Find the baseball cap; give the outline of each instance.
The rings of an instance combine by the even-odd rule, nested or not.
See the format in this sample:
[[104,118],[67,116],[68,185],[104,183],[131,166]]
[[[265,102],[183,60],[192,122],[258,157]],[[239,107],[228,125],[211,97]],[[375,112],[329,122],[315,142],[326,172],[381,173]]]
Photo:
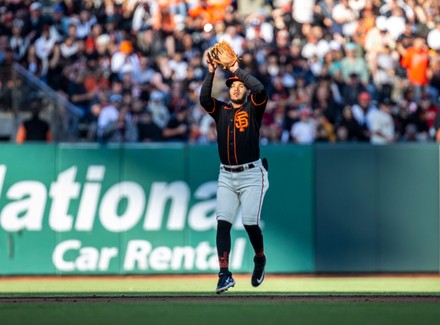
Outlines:
[[301,116],[309,116],[311,113],[311,109],[309,107],[305,106],[301,108],[300,108],[299,112]]
[[345,50],[349,51],[353,51],[356,50],[356,44],[353,42],[351,42],[345,45]]
[[329,46],[330,50],[337,51],[341,50],[341,45],[338,41],[334,40],[332,40],[331,42],[330,40]]
[[120,43],[120,51],[126,54],[131,54],[129,53],[133,52],[133,46],[131,42],[127,40],[125,40]]
[[64,12],[64,9],[62,5],[58,3],[58,4],[55,5],[53,9],[53,10],[55,13],[59,13]]
[[31,11],[36,10],[40,10],[42,7],[41,3],[37,2],[33,2],[30,6],[29,8]]
[[109,99],[109,100],[111,103],[122,102],[123,100],[123,99],[122,95],[118,94],[112,94]]
[[381,103],[384,105],[390,106],[395,105],[394,101],[393,101],[389,98],[387,97],[383,99]]
[[150,100],[155,101],[162,101],[164,98],[163,94],[159,91],[152,91],[150,95]]
[[109,44],[111,40],[110,36],[107,34],[102,34],[97,37],[96,42],[97,45],[102,46]]
[[228,78],[225,83],[228,88],[230,88],[233,82],[238,81],[242,82],[242,80],[240,80],[237,76],[233,76],[229,78]]
[[359,101],[364,100],[366,101],[371,99],[371,97],[369,93],[364,91],[365,92],[361,92],[358,97],[358,99]]

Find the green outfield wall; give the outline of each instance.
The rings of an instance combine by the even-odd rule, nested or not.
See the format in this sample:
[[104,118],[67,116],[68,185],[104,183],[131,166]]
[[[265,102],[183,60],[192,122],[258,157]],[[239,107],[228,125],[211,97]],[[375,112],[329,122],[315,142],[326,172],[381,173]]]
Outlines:
[[[157,144],[102,147],[94,144],[23,145],[3,144],[0,148],[0,275],[75,274],[169,274],[218,272],[215,242],[216,222],[214,212],[219,161],[216,147],[175,144]],[[267,273],[366,272],[439,272],[439,147],[434,144],[401,145],[391,146],[350,145],[262,146],[262,154],[269,158],[269,187],[262,213],[262,222],[268,259]],[[231,269],[237,273],[251,272],[253,252],[238,215],[232,235]]]

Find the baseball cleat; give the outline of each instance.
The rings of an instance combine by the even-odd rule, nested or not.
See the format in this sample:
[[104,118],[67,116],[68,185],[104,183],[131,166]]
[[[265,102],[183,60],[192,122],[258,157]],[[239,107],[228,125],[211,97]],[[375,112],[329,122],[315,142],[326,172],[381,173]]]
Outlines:
[[225,274],[219,273],[219,278],[216,290],[217,295],[218,294],[220,294],[226,291],[231,287],[234,287],[235,283],[235,281],[232,276],[232,272],[231,274],[230,272]]
[[265,272],[266,258],[265,256],[258,258],[256,255],[254,258],[254,269],[252,274],[251,283],[253,287],[258,287],[263,281],[265,276]]

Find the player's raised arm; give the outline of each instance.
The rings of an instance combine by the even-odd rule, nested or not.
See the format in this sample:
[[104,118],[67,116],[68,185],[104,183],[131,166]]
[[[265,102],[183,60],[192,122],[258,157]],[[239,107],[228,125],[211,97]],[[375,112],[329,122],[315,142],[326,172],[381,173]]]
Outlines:
[[200,103],[203,108],[209,113],[213,113],[215,110],[215,100],[212,96],[212,89],[215,72],[217,65],[212,59],[208,50],[204,53],[206,61],[208,68],[208,73],[202,85],[200,95]]

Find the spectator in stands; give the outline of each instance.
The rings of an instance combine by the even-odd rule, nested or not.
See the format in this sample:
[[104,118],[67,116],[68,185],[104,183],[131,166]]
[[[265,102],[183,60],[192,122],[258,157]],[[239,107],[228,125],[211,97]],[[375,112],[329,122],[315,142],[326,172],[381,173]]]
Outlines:
[[428,32],[427,37],[427,43],[430,48],[435,51],[439,51],[440,49],[440,16],[437,16],[435,20],[434,19],[435,28],[434,28]]
[[59,37],[51,26],[47,25],[43,25],[41,36],[36,39],[35,44],[35,55],[41,60],[42,66],[41,78],[45,80],[49,66],[49,62],[50,58],[53,54],[53,50],[57,41],[59,41]]
[[242,56],[244,51],[243,49],[245,44],[245,39],[239,32],[236,25],[231,25],[226,27],[225,33],[221,39],[226,41],[231,45],[238,56]]
[[305,34],[307,41],[302,49],[302,56],[309,60],[313,57],[319,58],[321,60],[330,49],[329,42],[324,38],[324,34],[322,28],[318,26],[313,26],[308,31],[306,35]]
[[[101,101],[96,98],[109,91],[109,83],[116,84],[124,79],[123,89],[132,89],[129,100],[136,101],[139,96],[151,107],[150,99],[160,93],[164,107],[173,107],[175,79],[183,79],[183,93],[195,98],[207,67],[200,59],[202,53],[217,41],[225,38],[230,40],[242,57],[244,68],[259,75],[260,80],[264,81],[278,118],[283,115],[283,141],[288,140],[291,126],[298,118],[296,114],[300,105],[312,106],[313,110],[327,107],[324,99],[329,94],[338,105],[355,105],[360,92],[367,91],[378,104],[390,98],[396,102],[396,138],[403,142],[414,137],[414,123],[406,129],[409,117],[415,112],[420,99],[428,92],[434,105],[438,106],[440,85],[438,26],[440,21],[440,6],[438,1],[430,0],[362,0],[268,1],[248,14],[232,9],[238,1],[222,0],[190,0],[156,1],[150,0],[116,1],[26,1],[0,2],[1,11],[0,32],[0,62],[4,61],[10,46],[13,56],[12,62],[17,62],[57,91],[68,96],[95,91],[90,97],[90,104],[95,105]],[[76,82],[76,71],[72,76],[72,69],[79,66],[88,70],[86,91],[72,91],[72,82]],[[265,141],[279,141],[270,126],[275,124],[273,117],[263,121],[262,130],[267,130]],[[202,123],[196,100],[190,100],[187,105],[193,120]],[[14,89],[3,74],[1,81],[2,94]],[[58,35],[52,47],[48,37],[40,38],[46,26],[50,26],[49,35]],[[176,53],[182,53],[186,68],[180,63],[173,68]],[[338,132],[338,118],[328,116],[328,108],[323,112]],[[319,82],[324,78],[329,78],[331,92],[322,88]],[[423,42],[422,50],[414,48],[419,37]],[[342,130],[338,136],[338,141],[345,141]],[[127,65],[124,59],[128,56],[134,59]],[[96,88],[95,76],[103,86]],[[434,132],[430,131],[429,140],[434,141]],[[49,48],[49,55],[40,55]],[[344,100],[338,100],[338,90]],[[200,124],[193,129],[203,129]],[[1,106],[8,104],[2,99]],[[73,103],[81,106],[81,101]],[[151,118],[156,119],[154,111]],[[124,46],[126,53],[121,53]]]
[[375,64],[371,70],[375,87],[377,91],[378,95],[378,100],[381,101],[392,98],[393,90],[395,79],[395,73],[396,69],[399,64],[395,59],[391,50],[389,46],[384,46],[382,50],[378,52],[375,60]]
[[395,128],[393,118],[391,114],[392,104],[388,98],[379,104],[379,109],[372,112],[369,117],[370,125],[370,140],[372,144],[389,144],[395,142]]
[[433,136],[435,130],[434,129],[434,124],[436,116],[437,115],[439,111],[439,107],[434,104],[434,102],[428,94],[426,94],[420,101],[419,105],[421,110],[425,111],[424,115],[428,131],[429,134],[427,135],[428,139],[431,135]]
[[437,113],[434,124],[435,133],[434,140],[438,143],[440,143],[440,113]]
[[99,114],[97,124],[97,138],[100,143],[114,142],[115,140],[119,142],[121,135],[120,133],[124,126],[124,120],[125,116],[121,113],[122,109],[123,99],[122,95],[118,94],[112,94],[109,98],[107,103],[104,103],[102,108]]
[[163,130],[163,139],[170,142],[175,141],[182,142],[186,142],[189,140],[191,129],[191,123],[189,119],[189,110],[187,106],[182,106],[175,112],[171,116],[167,124]]
[[408,117],[406,123],[406,128],[411,127],[413,131],[414,135],[413,141],[422,142],[426,142],[429,138],[429,134],[430,130],[428,119],[429,111],[429,101],[427,102],[422,98],[420,102],[416,107],[415,111],[411,112]]
[[75,24],[70,24],[68,28],[68,31],[66,36],[60,45],[61,54],[67,64],[71,64],[76,61],[77,57],[77,54],[79,50],[79,46],[80,46],[77,38],[76,33],[77,28]]
[[64,38],[67,35],[70,18],[65,16],[63,6],[59,3],[57,3],[53,8],[52,20],[52,24],[56,30],[59,35]]
[[162,129],[154,123],[151,112],[144,110],[140,114],[137,124],[138,140],[140,142],[153,142],[162,141],[163,138],[162,133]]
[[371,129],[371,114],[378,109],[372,101],[371,95],[368,92],[364,91],[359,94],[358,98],[358,102],[352,106],[353,116],[359,124],[364,130],[363,135],[365,136],[360,140],[369,140],[371,135],[370,133]]
[[429,59],[430,61],[429,54],[425,39],[419,36],[414,39],[413,45],[408,48],[403,54],[401,65],[407,69],[407,76],[413,92],[413,100],[417,102],[427,90],[427,88],[429,81]]
[[21,62],[25,57],[28,48],[30,44],[30,40],[23,35],[23,22],[17,19],[13,24],[11,37],[9,39],[9,45],[14,55],[14,60],[17,62]]
[[65,72],[67,75],[68,80],[67,93],[71,102],[82,110],[82,119],[85,120],[89,119],[91,114],[91,107],[92,101],[95,97],[95,92],[87,90],[85,82],[87,77],[90,73],[84,66],[79,65],[75,66],[70,66],[65,69]]
[[76,26],[76,36],[78,39],[85,40],[90,33],[91,33],[93,25],[97,24],[97,20],[95,16],[91,14],[89,10],[83,9],[82,9],[79,14],[77,20],[73,22]]
[[366,87],[360,82],[359,75],[356,73],[351,73],[348,81],[345,82],[342,87],[342,95],[344,104],[349,105],[353,105],[357,103],[358,101],[359,96],[362,92],[366,92]]
[[330,123],[330,122],[324,114],[319,110],[315,111],[316,129],[316,135],[315,142],[328,143],[332,143],[336,142],[336,136],[334,128],[334,124]]
[[357,17],[358,19],[359,13],[355,10],[349,5],[349,0],[340,0],[338,4],[335,5],[332,11],[332,16],[334,20],[334,32],[344,37],[350,37],[354,35],[358,22]]
[[188,15],[191,17],[200,17],[202,18],[200,27],[202,27],[202,29],[205,24],[209,23],[213,24],[217,22],[222,21],[225,14],[226,9],[230,2],[229,0],[223,1],[218,1],[218,4],[213,4],[208,0],[200,0],[196,2],[188,10]]
[[336,136],[338,142],[351,142],[366,141],[368,138],[368,130],[362,127],[353,116],[352,109],[350,105],[346,105],[343,109],[341,119],[336,125]]
[[152,24],[153,22],[152,28],[161,32],[163,38],[171,36],[177,27],[175,16],[171,10],[171,6],[170,1],[161,0],[157,2],[158,9],[156,14],[152,18]]
[[26,55],[26,59],[24,63],[24,66],[27,70],[29,72],[35,76],[35,77],[40,78],[43,76],[43,65],[42,61],[36,54],[35,48],[35,44],[32,43],[28,48]]
[[358,75],[360,81],[364,87],[367,87],[369,80],[369,72],[367,64],[364,58],[359,55],[358,45],[352,42],[345,45],[345,52],[346,56],[341,60],[341,65],[342,77],[345,82],[349,82],[350,78],[354,73]]
[[431,61],[430,68],[432,72],[429,85],[428,92],[431,98],[431,99],[436,105],[440,105],[440,57],[438,54],[437,56],[433,56]]
[[28,119],[21,123],[18,129],[16,137],[16,143],[33,142],[52,142],[52,134],[50,128],[49,123],[40,117],[41,105],[41,101],[37,100],[33,100],[30,105],[31,118]]
[[167,125],[170,118],[170,113],[168,108],[165,104],[165,99],[163,93],[157,90],[151,91],[150,99],[147,106],[147,110],[152,114],[152,118],[155,124],[162,129]]
[[43,30],[43,27],[48,24],[48,19],[42,15],[42,4],[36,1],[31,3],[29,7],[29,11],[26,10],[27,13],[23,20],[23,34],[29,37],[31,42],[34,42],[36,38],[40,36]]
[[152,13],[150,7],[154,5],[154,1],[144,0],[140,0],[134,11],[132,21],[132,32],[135,33],[142,32],[151,28],[153,24]]
[[318,80],[313,92],[311,99],[311,106],[314,111],[318,110],[325,116],[328,121],[334,125],[341,117],[341,100],[340,95],[336,86],[332,84],[331,80],[326,78],[322,78]]
[[115,52],[112,56],[111,61],[111,68],[112,72],[116,74],[120,79],[124,73],[130,73],[132,74],[140,70],[140,64],[138,55],[135,53],[134,48],[132,42],[128,40],[123,40],[119,46],[119,50]]
[[302,107],[299,112],[300,117],[299,121],[295,122],[292,126],[290,133],[293,143],[298,144],[311,144],[315,141],[316,133],[316,123],[312,116],[312,110],[308,107]]
[[324,70],[327,71],[328,76],[338,85],[339,91],[341,91],[342,86],[344,82],[342,78],[341,64],[340,61],[342,57],[341,45],[337,41],[332,41],[329,45],[330,49],[323,58]]
[[407,19],[404,15],[404,13],[403,9],[399,8],[394,8],[391,12],[391,16],[387,18],[387,29],[394,40],[398,39],[401,34],[405,31],[406,27],[406,23]]
[[390,49],[395,47],[395,43],[391,35],[388,31],[386,23],[386,17],[380,16],[376,18],[374,27],[371,28],[366,34],[364,45],[364,49],[366,53],[365,57],[367,60],[370,71],[374,74],[374,72],[377,67],[377,57],[379,54],[384,52],[386,48]]
[[173,55],[168,62],[168,66],[171,70],[172,79],[176,81],[182,81],[186,79],[187,75],[188,63],[186,59],[184,57],[183,52],[177,51]]
[[55,90],[61,90],[63,85],[65,81],[63,77],[63,70],[66,62],[62,56],[61,53],[60,43],[55,43],[51,56],[49,57],[48,66],[46,77],[46,81],[49,86]]

